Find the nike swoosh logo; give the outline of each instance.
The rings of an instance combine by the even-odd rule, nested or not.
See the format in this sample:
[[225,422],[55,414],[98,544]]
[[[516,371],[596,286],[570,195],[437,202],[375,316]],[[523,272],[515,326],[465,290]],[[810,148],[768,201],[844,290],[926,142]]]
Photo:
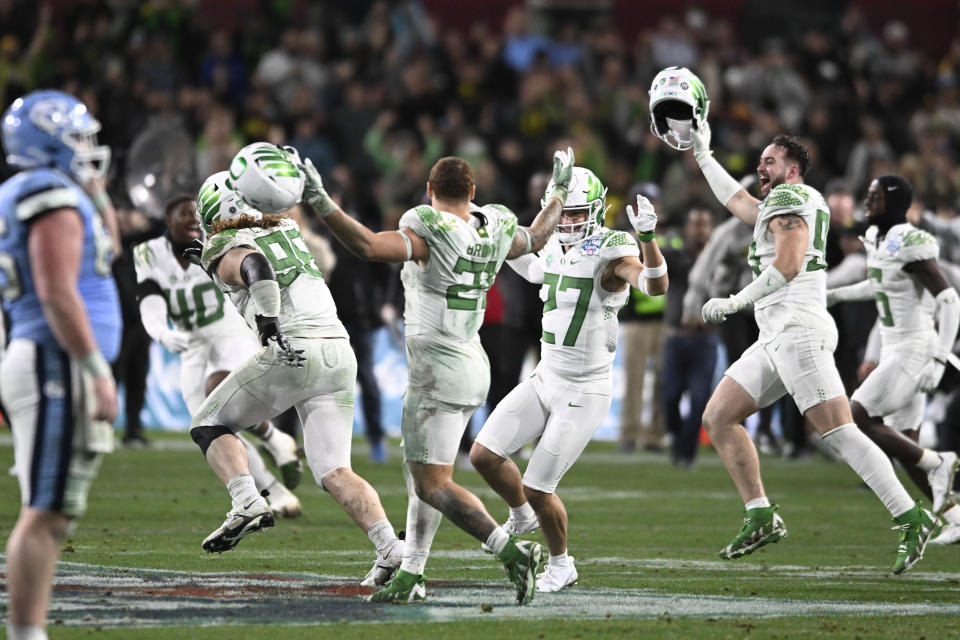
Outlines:
[[582,408],[582,405],[578,405],[571,402],[569,402],[567,407]]
[[244,510],[245,510],[249,509],[252,505],[256,503],[256,500],[252,501],[248,504],[244,506]]
[[887,191],[892,191],[897,189],[897,187],[895,186],[889,186],[885,189],[887,189]]

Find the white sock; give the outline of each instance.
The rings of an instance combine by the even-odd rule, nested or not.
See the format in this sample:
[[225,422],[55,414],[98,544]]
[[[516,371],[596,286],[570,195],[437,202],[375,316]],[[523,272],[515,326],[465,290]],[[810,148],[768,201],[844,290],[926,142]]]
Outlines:
[[510,537],[506,531],[500,527],[496,527],[487,539],[485,544],[493,551],[494,555],[498,555],[505,547],[509,541]]
[[408,496],[408,507],[406,525],[406,535],[404,547],[404,556],[401,566],[402,570],[415,575],[423,575],[432,542],[442,518],[442,513],[418,498],[413,485],[413,481],[405,464],[403,464],[404,477],[407,484]]
[[761,497],[752,499],[745,504],[745,509],[767,508],[771,506],[769,499],[765,496]]
[[386,556],[397,540],[397,539],[389,520],[385,519],[370,526],[366,533],[371,541],[375,546],[379,555]]
[[941,514],[945,521],[950,524],[960,524],[960,505],[955,504],[950,507],[944,511]]
[[7,625],[7,636],[9,640],[48,640],[44,625],[15,625],[9,622]]
[[929,449],[924,449],[920,459],[916,464],[917,467],[923,471],[928,472],[941,464],[941,458],[937,452]]
[[848,464],[873,491],[892,515],[897,517],[913,508],[915,503],[898,479],[890,461],[880,448],[852,423],[834,428],[821,437],[841,459]]
[[536,514],[531,505],[527,501],[519,507],[509,507],[509,516],[516,521],[528,521],[536,518]]
[[548,565],[566,567],[569,562],[569,557],[566,551],[556,556],[550,554],[548,561]]
[[232,499],[234,509],[241,510],[262,498],[257,490],[253,477],[248,474],[240,474],[230,479],[226,485]]

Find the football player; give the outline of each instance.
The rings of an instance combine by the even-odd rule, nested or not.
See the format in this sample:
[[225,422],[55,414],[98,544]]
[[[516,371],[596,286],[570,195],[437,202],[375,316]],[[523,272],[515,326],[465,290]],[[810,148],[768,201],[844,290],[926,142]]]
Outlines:
[[[166,234],[134,247],[134,263],[137,274],[140,312],[144,328],[153,339],[181,358],[180,384],[185,403],[191,415],[195,414],[203,400],[229,373],[255,353],[259,347],[255,337],[233,306],[203,270],[186,259],[182,252],[201,236],[196,203],[192,196],[183,195],[173,199],[165,205]],[[284,479],[282,484],[267,470],[259,453],[245,438],[241,438],[258,491],[267,493],[267,500],[276,516],[296,517],[301,514],[300,500],[287,489],[297,486],[302,472],[295,440],[266,421],[251,429],[260,438],[279,468]],[[226,172],[214,176],[214,182],[222,183]]]
[[411,208],[401,217],[399,230],[375,233],[343,212],[324,190],[320,176],[308,158],[301,166],[306,175],[304,199],[322,216],[336,237],[352,252],[364,259],[404,263],[401,273],[405,296],[405,342],[409,374],[401,418],[408,497],[408,507],[404,559],[396,576],[370,599],[376,602],[425,600],[424,570],[431,543],[443,515],[489,547],[503,564],[516,588],[517,604],[527,604],[534,596],[537,570],[542,561],[542,547],[500,529],[477,497],[453,481],[452,473],[460,439],[473,412],[485,402],[490,381],[489,362],[478,337],[486,303],[486,294],[504,260],[542,248],[557,223],[572,175],[573,152],[555,153],[553,187],[544,208],[529,227],[518,227],[515,214],[502,205],[475,206],[471,202],[476,192],[473,168],[465,160],[454,157],[442,158],[432,167],[425,190],[432,203]]
[[[507,261],[510,266],[528,281],[542,285],[541,296],[544,302],[540,361],[533,374],[514,389],[498,404],[477,436],[469,457],[474,467],[511,508],[503,530],[518,535],[541,527],[549,549],[549,558],[544,572],[536,577],[539,592],[559,591],[579,579],[573,557],[567,554],[567,513],[555,491],[560,480],[578,458],[609,411],[612,389],[612,366],[616,351],[618,332],[617,312],[626,302],[631,284],[649,295],[663,295],[667,288],[667,268],[655,240],[657,217],[649,200],[638,194],[636,212],[629,204],[626,210],[642,247],[644,262],[640,262],[637,242],[626,233],[605,228],[606,189],[590,169],[575,167],[556,231],[541,252]],[[510,456],[536,438],[540,438],[522,475]]]
[[[245,451],[235,433],[295,406],[303,426],[305,454],[315,479],[367,534],[377,549],[377,562],[368,577],[385,582],[402,558],[402,543],[397,539],[374,489],[350,468],[356,360],[325,282],[295,223],[281,213],[263,213],[256,207],[283,212],[295,205],[302,189],[302,176],[290,157],[274,144],[254,143],[239,151],[223,184],[209,179],[201,190],[200,213],[208,237],[198,259],[217,285],[230,298],[249,326],[258,332],[262,348],[230,373],[204,401],[193,418],[191,434],[220,478],[226,483],[234,504],[224,523],[204,540],[203,548],[212,552],[229,550],[245,535],[273,525],[272,515],[249,473]],[[243,188],[243,201],[230,187]]]
[[[867,254],[868,280],[827,291],[827,306],[843,301],[876,299],[879,317],[880,354],[879,365],[867,377],[850,398],[851,409],[857,425],[887,453],[900,461],[919,487],[931,498],[935,515],[943,512],[948,525],[937,539],[941,544],[960,537],[960,508],[950,500],[958,460],[955,452],[938,452],[919,447],[916,443],[925,405],[925,393],[934,391],[940,382],[960,324],[960,301],[954,288],[949,286],[937,265],[938,245],[933,236],[906,221],[906,212],[912,201],[912,188],[902,176],[886,174],[875,178],[869,186],[865,202],[866,218],[871,224],[863,238]],[[935,317],[940,319],[935,329]]]
[[97,213],[111,207],[100,185],[109,165],[110,150],[95,140],[101,125],[80,101],[64,92],[36,91],[15,100],[2,116],[2,139],[8,165],[17,172],[0,186],[0,295],[10,318],[9,342],[0,367],[0,393],[14,437],[16,469],[23,506],[6,544],[7,637],[13,640],[46,640],[45,622],[54,572],[62,541],[72,523],[86,510],[88,490],[100,467],[102,455],[113,450],[113,422],[117,414],[117,396],[109,362],[118,356],[121,330],[119,298],[111,272],[114,244]]
[[738,558],[786,536],[787,528],[763,488],[756,448],[741,423],[748,416],[789,393],[801,411],[831,449],[854,470],[877,495],[894,518],[900,539],[893,571],[900,574],[918,562],[934,526],[919,503],[915,503],[899,481],[887,456],[854,422],[833,357],[837,341],[836,325],[826,309],[825,243],[829,224],[829,209],[820,193],[802,182],[809,163],[809,154],[796,137],[779,135],[763,150],[756,170],[762,201],[751,196],[712,156],[707,118],[709,103],[702,82],[686,68],[670,67],[657,74],[650,89],[652,131],[669,144],[676,139],[680,148],[690,148],[714,195],[731,213],[754,229],[747,260],[755,275],[754,281],[732,297],[708,299],[702,310],[703,321],[719,325],[729,316],[752,305],[760,332],[758,340],[728,369],[705,407],[703,423],[745,503],[745,520],[737,536],[719,553],[722,559]]

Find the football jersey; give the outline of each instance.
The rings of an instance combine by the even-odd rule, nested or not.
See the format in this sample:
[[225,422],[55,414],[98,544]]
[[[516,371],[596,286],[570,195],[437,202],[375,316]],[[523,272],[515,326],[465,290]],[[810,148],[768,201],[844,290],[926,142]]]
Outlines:
[[0,186],[0,293],[11,322],[9,339],[24,338],[40,343],[55,343],[55,338],[48,324],[35,290],[28,251],[29,224],[47,212],[62,208],[75,208],[83,222],[82,254],[77,287],[84,304],[99,349],[108,361],[114,361],[119,353],[122,324],[118,294],[111,271],[113,244],[89,196],[65,174],[53,168],[37,168],[17,173]]
[[867,253],[868,280],[876,301],[880,325],[881,343],[884,349],[903,345],[906,341],[914,345],[918,341],[925,342],[936,339],[934,320],[936,304],[935,299],[916,277],[905,271],[903,267],[912,262],[937,258],[939,251],[938,244],[932,235],[906,222],[891,227],[884,237],[878,238],[876,226],[869,228],[863,240]]
[[[252,249],[265,255],[273,267],[281,293],[280,329],[285,334],[292,336],[317,337],[347,337],[347,332],[337,317],[335,304],[312,255],[307,248],[296,222],[286,218],[277,226],[269,228],[256,227],[225,230],[208,238],[202,253],[201,262],[206,269],[233,248],[243,247]],[[214,274],[214,281],[230,298],[250,328],[256,331],[256,306],[252,301],[246,286],[227,284]]]
[[167,303],[168,317],[176,329],[189,333],[192,344],[195,340],[209,340],[218,336],[244,334],[250,331],[231,301],[227,301],[222,291],[200,267],[191,263],[184,269],[175,256],[173,245],[167,236],[161,236],[140,244],[134,248],[134,262],[138,282],[153,280],[158,284]]
[[533,282],[543,284],[539,295],[544,302],[542,321],[541,350],[541,365],[566,378],[574,378],[581,382],[606,379],[610,376],[618,339],[618,311],[628,300],[630,287],[618,292],[605,291],[601,283],[603,272],[611,261],[628,256],[639,257],[639,247],[630,234],[604,228],[564,252],[555,233],[538,255],[528,255],[509,261],[510,265]]
[[405,332],[407,336],[428,335],[441,335],[462,341],[474,339],[483,321],[487,293],[510,249],[517,226],[516,216],[508,209],[500,205],[485,205],[467,222],[453,214],[422,205],[409,210],[401,217],[398,227],[410,229],[424,240],[429,248],[429,257],[424,267],[410,260],[403,265],[401,275],[405,297]]
[[777,336],[784,328],[792,325],[819,326],[825,330],[835,332],[836,328],[832,318],[826,310],[826,238],[829,226],[829,208],[820,193],[807,184],[781,184],[772,189],[767,196],[758,206],[758,214],[748,255],[748,262],[756,277],[775,260],[775,238],[767,227],[775,217],[782,215],[796,215],[805,221],[808,232],[808,243],[798,275],[779,290],[757,301],[754,308],[761,342],[766,342]]

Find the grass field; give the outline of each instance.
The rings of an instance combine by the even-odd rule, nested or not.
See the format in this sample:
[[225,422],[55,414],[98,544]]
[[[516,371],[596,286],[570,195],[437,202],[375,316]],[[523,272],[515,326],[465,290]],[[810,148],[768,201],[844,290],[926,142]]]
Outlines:
[[[428,602],[414,606],[372,605],[361,599],[368,590],[356,586],[375,557],[367,539],[307,476],[298,490],[306,515],[244,540],[235,550],[222,555],[204,554],[199,542],[221,522],[230,500],[186,435],[156,435],[151,450],[120,450],[107,459],[92,492],[89,513],[63,551],[50,618],[50,638],[158,638],[319,637],[378,639],[407,637],[494,638],[691,638],[960,638],[960,547],[929,547],[921,564],[902,576],[890,575],[897,541],[888,514],[847,467],[816,457],[795,462],[762,458],[768,492],[779,504],[790,533],[786,539],[737,561],[722,562],[716,553],[739,529],[742,506],[718,458],[707,450],[693,471],[677,471],[659,456],[617,454],[609,444],[593,443],[559,488],[570,515],[570,553],[576,557],[581,582],[560,594],[540,594],[529,607],[515,607],[511,588],[497,563],[473,540],[447,522],[440,528],[428,568]],[[355,442],[354,467],[378,489],[393,524],[402,529],[406,503],[397,449],[386,467],[368,464],[364,442]],[[3,473],[0,477],[0,526],[4,542],[18,510],[16,479]],[[476,473],[459,471],[456,478],[483,498],[494,517],[503,519],[507,510]],[[0,449],[0,470],[13,463],[8,440]]]

